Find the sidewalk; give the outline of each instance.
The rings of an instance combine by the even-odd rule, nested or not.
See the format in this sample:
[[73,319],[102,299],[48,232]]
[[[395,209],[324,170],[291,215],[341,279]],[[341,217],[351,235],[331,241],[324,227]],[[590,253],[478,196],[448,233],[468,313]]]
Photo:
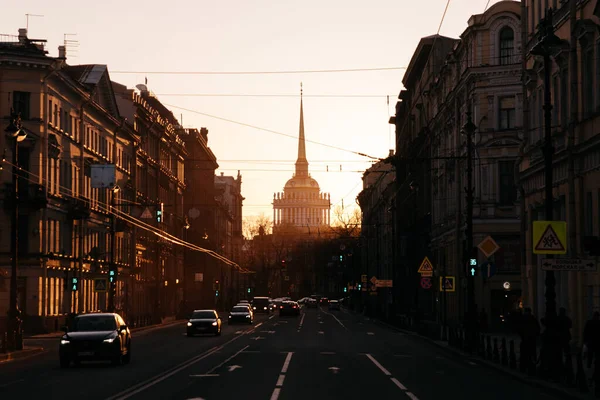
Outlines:
[[[436,346],[446,352],[498,371],[515,379],[546,391],[554,393],[566,399],[586,400],[595,399],[593,386],[589,384],[593,371],[584,366],[584,368],[589,388],[589,393],[582,393],[575,387],[567,387],[563,385],[557,384],[521,373],[518,369],[511,369],[501,363],[482,358],[476,354],[470,354],[452,346],[447,341],[441,340],[436,340],[419,334],[411,330],[403,329],[377,319],[365,317],[366,319],[378,324],[389,328],[412,336]],[[506,337],[507,347],[510,340],[515,340],[515,346],[516,360],[519,360],[520,355],[518,341],[511,335],[496,335],[490,334],[490,336],[498,338],[498,350],[501,351],[501,341],[502,337]],[[345,308],[347,312],[357,316],[362,316],[362,314]],[[538,355],[539,353],[539,344],[538,346]]]
[[38,354],[44,351],[44,347],[34,347],[24,346],[23,350],[5,353],[0,353],[0,364],[28,357],[33,355]]

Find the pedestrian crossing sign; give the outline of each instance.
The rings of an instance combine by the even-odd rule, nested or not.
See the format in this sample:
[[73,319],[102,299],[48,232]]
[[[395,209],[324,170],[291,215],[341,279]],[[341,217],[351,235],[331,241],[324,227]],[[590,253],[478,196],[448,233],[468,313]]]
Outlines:
[[423,277],[433,276],[433,266],[427,256],[426,256],[423,260],[418,270],[418,273]]
[[105,278],[95,278],[94,281],[94,292],[106,292],[107,290],[107,279]]
[[440,285],[439,287],[441,292],[455,292],[455,277],[453,276],[447,276],[443,277],[440,277]]
[[533,221],[533,254],[566,254],[567,250],[567,224],[563,221]]

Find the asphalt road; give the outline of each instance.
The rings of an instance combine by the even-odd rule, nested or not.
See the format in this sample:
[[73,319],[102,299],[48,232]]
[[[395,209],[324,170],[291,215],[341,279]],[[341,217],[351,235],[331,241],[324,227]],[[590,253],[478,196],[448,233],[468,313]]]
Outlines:
[[44,344],[48,351],[33,357],[0,365],[0,399],[102,399],[107,400],[146,399],[269,399],[273,400],[338,399],[484,399],[559,399],[479,364],[475,360],[455,357],[415,336],[397,332],[345,311],[331,311],[323,309],[304,309],[299,317],[260,316],[254,325],[225,326],[221,337],[186,337],[184,324],[139,333],[132,338],[132,364],[116,367],[100,364],[84,365],[67,369],[59,369],[56,339],[44,339],[27,345]]

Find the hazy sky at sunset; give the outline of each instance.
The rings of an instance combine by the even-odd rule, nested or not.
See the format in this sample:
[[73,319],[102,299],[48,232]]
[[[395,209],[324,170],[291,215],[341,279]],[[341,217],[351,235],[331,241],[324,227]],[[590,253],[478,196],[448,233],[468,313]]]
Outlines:
[[[267,71],[345,69],[407,66],[420,37],[436,34],[447,0],[376,0],[369,2],[354,0],[307,0],[294,2],[285,0],[232,0],[228,1],[178,0],[170,2],[130,0],[74,1],[19,0],[4,3],[0,15],[0,33],[15,35],[26,23],[25,13],[44,15],[29,19],[29,38],[48,39],[48,51],[55,57],[66,32],[79,42],[76,54],[68,55],[68,64],[107,63],[112,80],[134,87],[147,77],[150,90],[178,116],[183,115],[184,127],[208,127],[209,144],[219,161],[219,172],[235,176],[240,169],[243,177],[244,215],[265,214],[272,217],[272,197],[292,175],[297,152],[297,140],[180,109],[176,106],[298,137],[300,81],[304,84],[304,113],[306,139],[349,150],[339,150],[307,142],[307,154],[312,175],[320,184],[322,191],[331,192],[332,204],[356,205],[355,199],[361,188],[361,172],[370,166],[369,160],[354,153],[359,152],[384,158],[393,147],[393,130],[388,121],[400,90],[403,70],[368,72],[238,75],[196,75],[150,74],[142,71]],[[440,33],[455,38],[465,29],[470,15],[482,13],[489,0],[452,0]],[[369,95],[378,97],[309,97],[312,95]],[[227,94],[262,95],[258,97],[206,96],[201,94]],[[140,71],[135,74],[124,74],[117,71]],[[266,95],[289,95],[280,98]]]

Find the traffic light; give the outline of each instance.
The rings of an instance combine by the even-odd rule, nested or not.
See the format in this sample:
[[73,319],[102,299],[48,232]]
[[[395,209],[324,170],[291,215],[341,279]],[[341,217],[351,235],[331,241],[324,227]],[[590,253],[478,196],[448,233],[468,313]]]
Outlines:
[[156,211],[157,217],[157,222],[163,222],[164,204],[165,203],[161,202],[160,205],[159,209]]
[[362,285],[360,282],[358,285],[358,290],[360,291],[362,289]]
[[343,262],[343,255],[339,255],[339,258],[340,262]]
[[251,288],[247,288],[247,293],[251,294],[249,293],[251,293]]
[[219,290],[216,290],[215,292],[215,296],[218,297],[219,295]]
[[477,247],[473,247],[470,252],[469,257],[468,268],[468,272],[470,276],[476,276],[479,268],[478,264],[477,255],[478,255],[477,251]]
[[214,284],[213,285],[213,290],[214,290],[218,292],[218,291],[220,288],[220,284],[219,280],[215,280]]
[[74,291],[78,291],[78,284],[79,282],[77,277],[72,277],[71,282],[71,290]]
[[286,268],[286,261],[282,259],[281,262],[281,268],[284,269]]
[[347,287],[344,287],[343,290],[344,293],[347,293],[348,289]]
[[116,280],[116,271],[111,269],[109,272],[109,281],[111,284],[115,282]]

